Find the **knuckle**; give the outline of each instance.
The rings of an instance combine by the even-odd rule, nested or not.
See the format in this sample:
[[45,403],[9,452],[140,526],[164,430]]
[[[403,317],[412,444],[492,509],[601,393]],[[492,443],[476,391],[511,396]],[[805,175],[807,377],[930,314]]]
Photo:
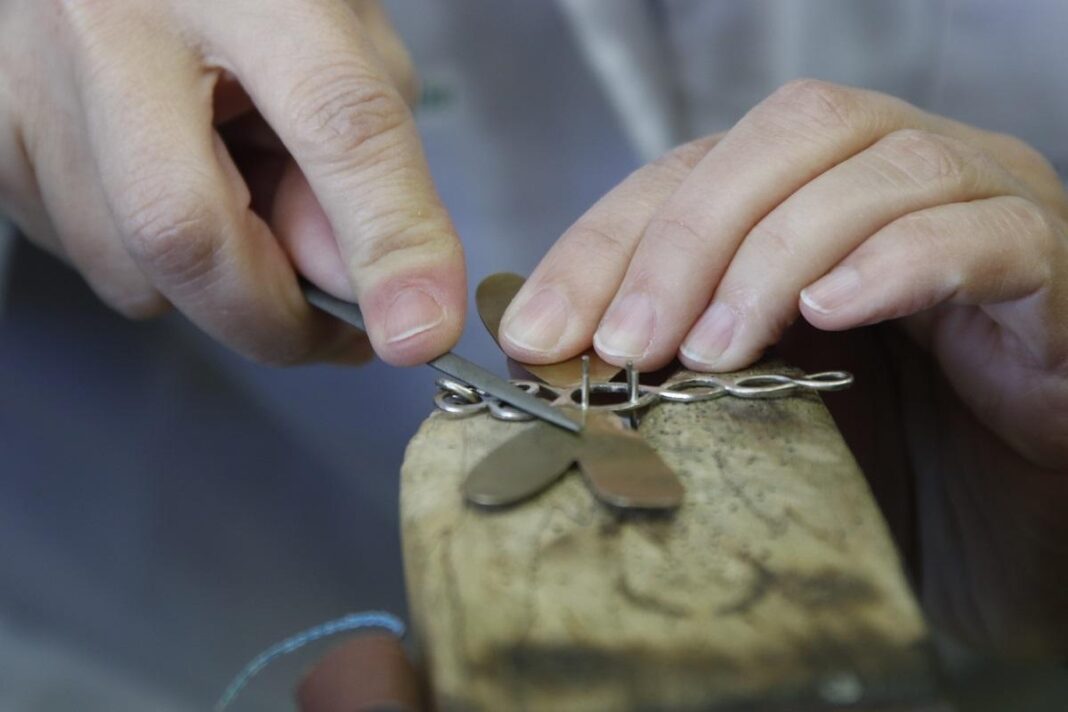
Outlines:
[[780,216],[777,211],[762,220],[754,227],[745,242],[758,250],[761,258],[771,263],[794,259],[798,256],[800,239],[796,229],[792,229],[787,219]]
[[954,139],[918,129],[903,129],[888,134],[876,144],[875,154],[880,162],[889,168],[897,177],[913,183],[924,185],[934,183],[965,182],[976,177],[975,169],[980,160],[980,153],[965,143]]
[[852,89],[824,81],[811,79],[798,79],[786,83],[778,89],[766,100],[765,105],[788,122],[826,131],[830,130],[855,129],[862,115],[861,103]]
[[690,220],[673,215],[659,215],[652,218],[647,229],[647,233],[654,237],[660,248],[671,252],[690,253],[702,253],[706,246],[706,241],[699,230],[692,225]]
[[[920,211],[910,213],[897,219],[884,229],[896,236],[907,236],[921,244],[936,244],[945,236],[946,227],[942,220],[934,218],[930,211]],[[921,252],[916,251],[915,255],[922,260]],[[907,256],[912,257],[911,253]]]
[[755,325],[764,334],[770,337],[766,343],[770,343],[792,323],[796,315],[796,300],[784,302],[766,289],[767,285],[754,284],[750,279],[748,282],[726,279],[716,291],[716,299],[732,306],[736,313],[743,316],[746,321]]
[[444,261],[453,257],[459,246],[452,240],[446,237],[438,230],[421,226],[407,226],[388,228],[379,232],[385,236],[378,239],[362,241],[351,263],[352,269],[357,272],[378,271],[387,271],[396,266],[402,266],[414,263],[425,263],[435,260]]
[[1002,154],[1013,157],[1017,163],[1039,170],[1055,172],[1047,158],[1039,151],[1025,141],[1013,135],[991,131],[987,136],[989,143]]
[[629,260],[632,248],[619,236],[625,232],[605,225],[596,224],[591,221],[580,221],[568,229],[567,239],[579,246],[584,259],[590,257],[612,261]]
[[142,321],[151,319],[161,316],[169,310],[170,304],[160,293],[153,289],[127,291],[107,297],[105,300],[111,308],[130,320]]
[[192,192],[182,192],[169,188],[155,190],[143,188],[132,193],[129,204],[122,213],[119,222],[129,250],[138,263],[144,265],[150,273],[172,283],[188,283],[201,278],[212,271],[220,251],[219,224],[207,202]]
[[1057,254],[1063,247],[1063,235],[1048,212],[1032,200],[1017,196],[1007,196],[999,201],[1005,217],[1007,234],[1025,236],[1036,251],[1038,260],[1048,269],[1052,269]]
[[645,167],[662,171],[666,176],[681,179],[688,175],[718,142],[724,134],[716,134],[683,144],[674,148],[650,163]]
[[409,116],[406,107],[394,88],[382,80],[371,77],[350,62],[340,62],[313,69],[306,73],[307,78],[297,84],[288,101],[288,116],[298,143],[298,151],[328,163],[343,160],[355,152],[366,150],[376,142],[388,137],[408,122]]

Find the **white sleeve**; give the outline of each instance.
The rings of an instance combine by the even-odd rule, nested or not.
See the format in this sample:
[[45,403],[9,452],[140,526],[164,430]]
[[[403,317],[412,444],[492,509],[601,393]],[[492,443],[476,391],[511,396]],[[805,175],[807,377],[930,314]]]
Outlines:
[[648,161],[664,153],[682,140],[675,78],[665,37],[648,3],[643,0],[557,0],[584,57],[602,86],[630,141],[642,159]]

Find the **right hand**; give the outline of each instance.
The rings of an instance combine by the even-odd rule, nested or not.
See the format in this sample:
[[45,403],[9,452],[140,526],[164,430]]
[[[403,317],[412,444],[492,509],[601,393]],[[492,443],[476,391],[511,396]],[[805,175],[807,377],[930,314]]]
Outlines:
[[364,336],[310,309],[298,289],[298,273],[337,296],[360,301],[372,346],[381,358],[398,366],[424,362],[450,348],[461,333],[466,299],[462,248],[432,183],[404,94],[412,94],[411,64],[376,0],[0,0],[0,208],[35,242],[74,265],[106,303],[132,318],[149,317],[173,304],[208,333],[249,357],[276,364],[318,359],[362,360],[368,347]]

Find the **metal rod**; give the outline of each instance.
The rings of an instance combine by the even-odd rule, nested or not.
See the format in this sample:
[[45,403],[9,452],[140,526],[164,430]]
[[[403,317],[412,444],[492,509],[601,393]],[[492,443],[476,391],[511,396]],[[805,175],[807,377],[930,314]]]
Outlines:
[[581,364],[581,408],[584,422],[590,403],[590,358],[588,354],[583,354]]
[[[628,391],[628,399],[631,404],[636,404],[639,400],[640,396],[639,389],[639,378],[638,371],[635,369],[633,361],[627,361],[626,366],[626,375]],[[628,412],[628,418],[631,429],[637,430],[638,426],[638,418],[636,410],[633,409]]]

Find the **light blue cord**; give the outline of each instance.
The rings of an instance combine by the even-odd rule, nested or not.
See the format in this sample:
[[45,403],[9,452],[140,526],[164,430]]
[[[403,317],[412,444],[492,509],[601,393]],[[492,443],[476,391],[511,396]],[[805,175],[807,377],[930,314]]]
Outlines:
[[378,611],[370,611],[349,615],[314,627],[276,644],[264,651],[249,663],[231,682],[215,707],[215,712],[224,712],[251,679],[277,658],[291,653],[313,642],[339,633],[370,628],[382,628],[399,637],[404,637],[405,625],[401,620],[389,613]]

